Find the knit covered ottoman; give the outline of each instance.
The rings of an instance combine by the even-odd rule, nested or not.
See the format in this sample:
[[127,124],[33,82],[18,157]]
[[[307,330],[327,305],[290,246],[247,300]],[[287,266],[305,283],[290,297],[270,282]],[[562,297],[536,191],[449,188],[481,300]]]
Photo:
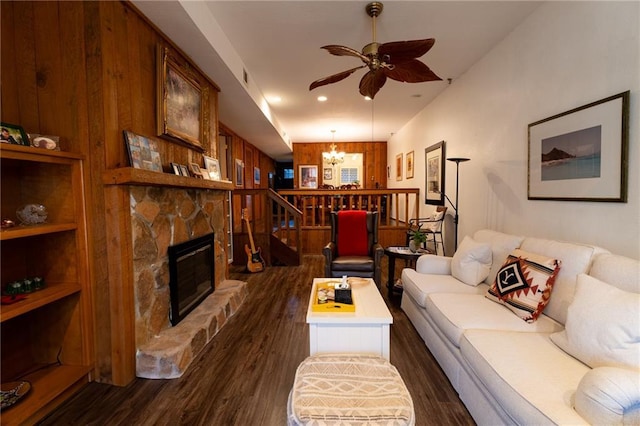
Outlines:
[[288,425],[322,426],[327,425],[365,425],[369,426],[380,425],[415,425],[413,402],[410,395],[396,368],[385,359],[376,355],[353,354],[316,354],[305,359],[297,369],[294,384],[289,396],[288,407]]

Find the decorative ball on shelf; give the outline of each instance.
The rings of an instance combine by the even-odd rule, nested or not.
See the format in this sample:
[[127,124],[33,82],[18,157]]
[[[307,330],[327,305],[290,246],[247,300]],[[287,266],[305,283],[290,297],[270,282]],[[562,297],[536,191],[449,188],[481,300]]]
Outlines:
[[48,213],[45,206],[40,204],[27,204],[17,209],[16,214],[19,220],[25,225],[32,225],[41,224],[46,222]]

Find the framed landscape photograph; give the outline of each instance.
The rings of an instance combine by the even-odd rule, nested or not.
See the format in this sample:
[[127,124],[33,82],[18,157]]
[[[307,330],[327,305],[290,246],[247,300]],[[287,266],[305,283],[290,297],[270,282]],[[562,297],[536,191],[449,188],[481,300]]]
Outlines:
[[317,189],[318,185],[318,167],[315,165],[299,165],[299,188],[304,189]]
[[444,205],[445,197],[444,198],[445,182],[445,142],[441,141],[425,149],[425,203],[433,205]]
[[161,158],[158,148],[157,142],[140,135],[134,133],[126,130],[123,133],[129,156],[130,163],[133,168],[149,170],[159,172],[163,172]]
[[396,178],[397,182],[402,180],[403,170],[403,154],[401,153],[396,156]]
[[158,61],[157,79],[158,83],[157,96],[157,117],[158,135],[167,137],[171,140],[180,141],[198,149],[203,150],[203,141],[208,141],[209,94],[208,96],[208,88],[201,85],[198,77],[193,72],[191,67],[186,67],[168,47],[158,46]]
[[591,201],[627,202],[629,111],[629,91],[627,91],[571,110],[533,123],[528,126],[528,199],[533,200]]
[[412,152],[407,153],[406,160],[406,166],[407,168],[406,173],[406,178],[409,179],[414,177],[414,151],[410,151]]
[[254,185],[260,185],[261,179],[260,172],[260,168],[256,167],[254,167]]

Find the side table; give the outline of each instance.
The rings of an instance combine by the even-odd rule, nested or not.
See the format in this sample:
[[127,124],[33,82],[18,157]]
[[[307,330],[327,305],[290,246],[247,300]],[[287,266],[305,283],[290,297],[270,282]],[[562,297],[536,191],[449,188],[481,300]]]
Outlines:
[[395,261],[397,258],[406,260],[411,267],[415,266],[415,261],[422,255],[431,253],[431,251],[424,249],[419,249],[415,252],[413,252],[407,247],[392,246],[384,248],[384,252],[388,257],[388,282],[387,284],[389,297],[395,292],[402,293],[402,288],[399,288],[394,285],[395,281]]

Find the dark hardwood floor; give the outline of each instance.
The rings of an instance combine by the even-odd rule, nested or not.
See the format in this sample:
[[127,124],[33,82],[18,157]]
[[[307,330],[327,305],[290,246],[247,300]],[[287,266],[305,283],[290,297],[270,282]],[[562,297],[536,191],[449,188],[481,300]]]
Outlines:
[[[303,265],[296,267],[270,267],[263,273],[249,274],[236,267],[229,277],[249,282],[249,295],[244,304],[203,351],[181,378],[172,380],[155,380],[137,379],[125,388],[91,382],[40,423],[44,425],[179,425],[251,425],[286,426],[286,404],[297,366],[308,354],[308,330],[305,319],[312,277],[323,276],[323,256],[305,256]],[[398,369],[412,396],[415,407],[416,425],[473,425],[473,421],[412,325],[401,310],[399,296],[388,298],[385,286],[382,293],[394,317],[391,333],[391,361]],[[386,262],[383,266],[383,282],[387,280]],[[396,262],[397,277],[403,262]]]

